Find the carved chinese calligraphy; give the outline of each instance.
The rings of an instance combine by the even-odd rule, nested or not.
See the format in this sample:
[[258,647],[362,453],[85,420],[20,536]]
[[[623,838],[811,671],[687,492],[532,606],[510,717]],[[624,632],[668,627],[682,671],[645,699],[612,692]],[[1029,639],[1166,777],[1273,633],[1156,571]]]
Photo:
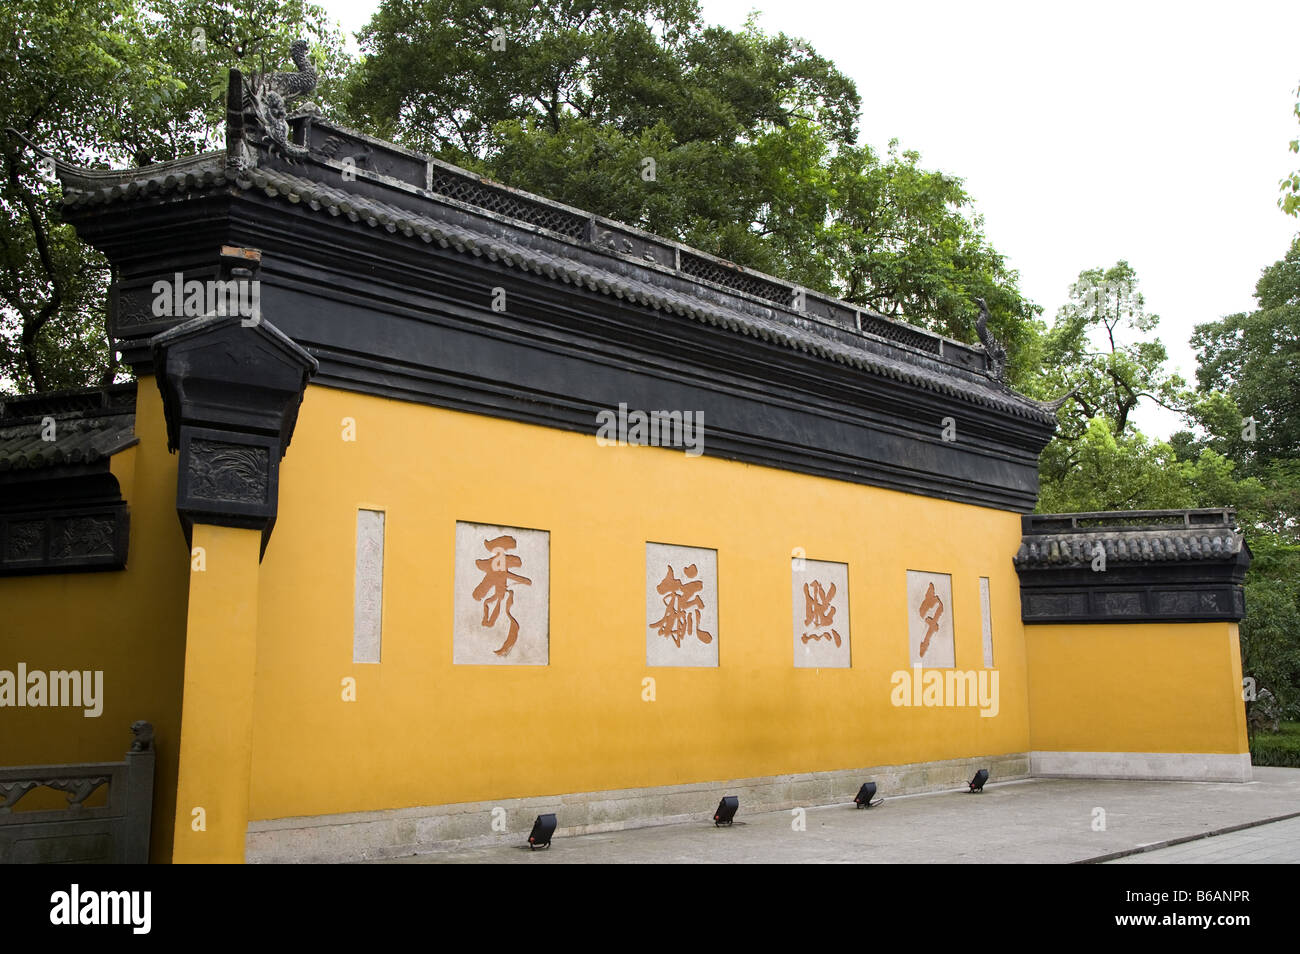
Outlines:
[[716,550],[646,543],[646,659],[649,666],[701,666],[716,667],[718,663],[718,599]]
[[952,613],[951,577],[946,574],[909,571],[907,573],[907,594],[909,643],[911,654],[911,665],[932,668],[950,668],[955,666],[955,658]]
[[459,664],[547,665],[549,661],[549,533],[545,531],[457,522],[456,535],[453,662]]
[[792,585],[794,661],[795,668],[849,668],[851,664],[849,641],[848,568],[846,564],[797,558],[792,560]]

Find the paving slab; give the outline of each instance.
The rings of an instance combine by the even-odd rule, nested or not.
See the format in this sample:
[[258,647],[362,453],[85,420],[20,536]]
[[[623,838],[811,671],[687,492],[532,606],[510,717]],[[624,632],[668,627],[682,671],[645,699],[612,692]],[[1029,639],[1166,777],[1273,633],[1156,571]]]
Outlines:
[[1139,853],[1107,862],[1113,864],[1300,864],[1300,817],[1199,839],[1164,848]]
[[[807,807],[802,816],[786,811],[746,815],[743,803],[732,828],[717,828],[705,821],[568,837],[557,835],[551,848],[530,852],[516,834],[444,845],[394,863],[638,863],[1067,863],[1087,861],[1300,813],[1300,769],[1255,768],[1253,781],[1244,783],[1039,779],[989,784],[982,795],[948,792],[890,798],[877,808],[859,810],[850,804]],[[1222,851],[1233,861],[1243,850],[1217,837],[1204,847],[1207,855]],[[1291,839],[1293,828],[1278,828],[1277,837]]]

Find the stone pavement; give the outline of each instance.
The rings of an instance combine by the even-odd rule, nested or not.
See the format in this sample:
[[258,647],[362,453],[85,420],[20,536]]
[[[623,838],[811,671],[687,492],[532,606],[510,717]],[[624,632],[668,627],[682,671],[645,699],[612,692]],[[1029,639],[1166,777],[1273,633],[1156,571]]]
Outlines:
[[[517,833],[453,844],[396,863],[1065,863],[1098,859],[1159,844],[1300,813],[1300,769],[1256,768],[1251,783],[1166,782],[1033,779],[989,785],[980,796],[951,792],[889,798],[880,807],[859,811],[850,804],[806,808],[801,816],[788,811],[746,815],[743,802],[733,827],[719,829],[703,821],[568,837],[557,835],[551,849],[530,852]],[[1128,856],[1125,863],[1245,861],[1300,861],[1300,818]]]
[[1300,817],[1264,825],[1191,841],[1116,859],[1108,863],[1119,864],[1300,864]]

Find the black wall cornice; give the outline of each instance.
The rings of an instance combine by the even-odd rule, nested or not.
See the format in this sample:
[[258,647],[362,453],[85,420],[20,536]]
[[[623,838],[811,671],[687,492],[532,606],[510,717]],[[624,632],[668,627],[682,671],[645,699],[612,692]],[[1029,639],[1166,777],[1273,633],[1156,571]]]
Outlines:
[[[704,416],[705,454],[1013,511],[1032,510],[1037,494],[1037,457],[1053,431],[1051,415],[981,375],[907,347],[786,314],[668,274],[654,275],[657,289],[738,320],[731,328],[675,313],[409,235],[401,231],[232,183],[68,210],[80,233],[109,256],[122,276],[114,291],[112,326],[118,346],[141,373],[151,371],[149,339],[183,320],[149,313],[156,279],[220,277],[222,245],[261,250],[261,305],[264,316],[320,363],[316,384],[595,434],[598,411],[617,407],[700,411]],[[646,281],[647,270],[606,254],[580,263],[632,281]],[[517,238],[542,255],[579,254],[553,237],[534,232]],[[491,310],[493,288],[505,289],[506,312]],[[472,225],[472,214],[448,207],[447,219]],[[956,421],[956,441],[942,440],[946,417]]]
[[1245,617],[1244,580],[1252,555],[1230,509],[1209,509],[1032,515],[1022,517],[1023,538],[1014,560],[1019,575],[1023,620],[1026,624],[1235,622]]

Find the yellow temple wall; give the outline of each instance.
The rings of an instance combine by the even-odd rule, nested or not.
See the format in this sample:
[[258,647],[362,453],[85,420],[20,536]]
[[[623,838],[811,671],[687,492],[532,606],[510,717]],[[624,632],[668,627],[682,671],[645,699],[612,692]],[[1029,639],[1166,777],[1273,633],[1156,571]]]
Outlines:
[[[1197,777],[1196,756],[1228,761],[1209,770],[1229,778],[1247,755],[1236,624],[1022,625],[1014,555],[1021,539],[1018,514],[655,447],[602,446],[591,436],[310,385],[280,475],[278,521],[259,567],[256,531],[198,527],[195,544],[208,546],[209,576],[195,572],[176,514],[176,456],[168,453],[160,396],[152,378],[140,382],[136,427],[141,442],[111,460],[132,518],[126,571],[1,578],[3,668],[103,670],[105,693],[99,718],[68,708],[4,708],[2,765],[120,760],[136,718],[155,723],[157,757],[152,858],[238,860],[247,822],[592,792],[1025,755],[1040,774],[1116,774]],[[453,663],[453,591],[476,582],[455,571],[457,521],[549,532],[547,665],[469,665]],[[647,542],[716,550],[717,667],[647,666],[647,640],[663,639],[647,623]],[[848,564],[849,668],[796,668],[791,557]],[[353,663],[357,509],[385,513],[380,662]],[[911,670],[909,571],[951,575],[954,668]],[[981,676],[997,693],[985,706],[910,692],[939,674]],[[988,578],[994,669],[985,670],[979,578]],[[206,808],[207,834],[192,833],[190,801]],[[181,806],[176,798],[182,743],[185,747]],[[182,681],[190,695],[182,740]]]
[[1029,678],[1030,737],[1034,751],[1239,754],[1248,752],[1237,623],[1204,622],[1171,624],[1039,625],[1025,627]]
[[[1023,633],[1013,556],[1021,535],[1017,514],[652,447],[602,446],[589,436],[311,385],[281,471],[279,518],[262,566],[250,812],[252,820],[841,769],[1027,751],[1030,735]],[[453,665],[453,557],[457,520],[545,530],[550,534],[548,666]],[[979,577],[989,577],[998,698],[996,715],[982,716],[979,707],[895,706],[893,673],[909,671],[907,570],[951,573],[956,669],[983,669]],[[719,665],[714,669],[646,666],[646,542],[713,548],[718,556]],[[808,559],[848,563],[851,669],[797,669],[793,666],[791,555],[800,547]],[[354,564],[357,508],[385,511],[382,661],[353,664]],[[355,701],[345,701],[348,678],[355,680]],[[654,701],[645,701],[647,677],[654,680]]]

